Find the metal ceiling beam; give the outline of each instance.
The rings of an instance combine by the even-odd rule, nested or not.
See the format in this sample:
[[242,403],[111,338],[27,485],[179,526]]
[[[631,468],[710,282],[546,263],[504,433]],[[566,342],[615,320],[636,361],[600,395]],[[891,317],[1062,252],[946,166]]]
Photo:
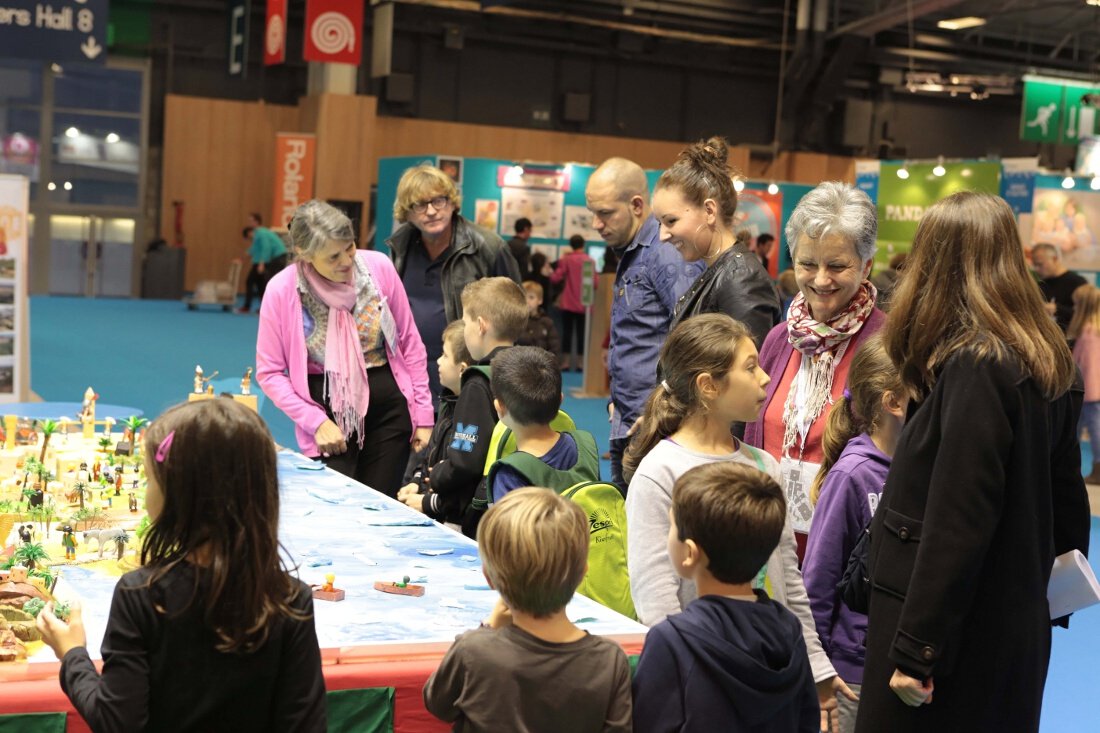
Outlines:
[[919,18],[931,13],[938,12],[963,3],[965,0],[918,0],[912,1],[904,0],[880,12],[847,24],[838,28],[831,34],[830,39],[846,35],[855,35],[865,37],[869,37],[907,21],[911,11],[913,19]]

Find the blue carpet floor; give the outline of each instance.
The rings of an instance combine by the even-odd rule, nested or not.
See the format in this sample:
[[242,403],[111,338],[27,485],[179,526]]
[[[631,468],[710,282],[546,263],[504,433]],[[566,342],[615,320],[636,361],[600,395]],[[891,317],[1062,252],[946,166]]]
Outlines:
[[[102,402],[136,407],[152,419],[171,404],[184,400],[191,389],[195,365],[200,363],[208,375],[217,369],[216,391],[235,391],[245,369],[254,364],[257,317],[225,313],[219,310],[189,311],[179,302],[45,297],[31,298],[31,339],[32,389],[46,401],[80,401],[86,386],[94,387]],[[1070,630],[1055,629],[1053,651],[1044,704],[1042,733],[1100,731],[1095,701],[1100,689],[1100,607],[1094,607],[1074,617]],[[570,390],[580,386],[580,374],[564,375],[565,408],[581,427],[594,433],[602,452],[607,451],[608,427],[604,400],[571,398]],[[292,423],[269,402],[261,399],[261,411],[278,443],[295,447]],[[1092,527],[1093,557],[1100,557],[1100,519],[1094,517]],[[990,660],[991,665],[1012,664],[1011,640],[1006,640],[1004,658]],[[609,475],[608,461],[602,461],[603,476]],[[1085,456],[1085,466],[1091,466],[1091,456]]]

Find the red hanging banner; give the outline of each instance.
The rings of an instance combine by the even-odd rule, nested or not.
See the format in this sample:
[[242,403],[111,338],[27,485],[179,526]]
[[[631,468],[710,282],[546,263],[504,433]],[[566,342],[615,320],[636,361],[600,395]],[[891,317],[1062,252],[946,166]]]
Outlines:
[[350,64],[358,66],[361,62],[362,50],[362,32],[364,21],[364,0],[307,0],[304,48],[303,56],[306,61]]
[[284,63],[286,58],[286,39],[288,8],[288,0],[267,0],[264,45],[264,58],[263,62],[265,66],[276,65]]

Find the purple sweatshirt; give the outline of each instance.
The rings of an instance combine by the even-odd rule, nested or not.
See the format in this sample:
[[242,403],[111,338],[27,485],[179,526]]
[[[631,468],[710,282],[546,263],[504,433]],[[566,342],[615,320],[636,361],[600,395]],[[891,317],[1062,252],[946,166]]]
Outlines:
[[843,604],[837,589],[850,555],[864,528],[869,525],[887,477],[891,459],[878,449],[867,434],[862,434],[849,441],[824,481],[811,525],[802,573],[821,644],[840,677],[847,683],[862,684],[867,624],[867,616],[853,611]]

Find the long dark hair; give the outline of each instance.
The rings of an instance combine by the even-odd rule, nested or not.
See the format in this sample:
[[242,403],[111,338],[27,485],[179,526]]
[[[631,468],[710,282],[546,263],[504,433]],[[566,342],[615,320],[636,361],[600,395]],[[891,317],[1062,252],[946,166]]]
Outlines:
[[1075,379],[1075,366],[1064,335],[1044,309],[1042,296],[1025,263],[1015,217],[1005,200],[989,194],[959,191],[927,209],[917,228],[912,250],[892,300],[891,313],[884,330],[884,343],[904,382],[914,395],[925,394],[933,388],[938,370],[957,352],[970,351],[980,358],[1017,360],[1050,400],[1066,392]]
[[[151,586],[183,561],[200,557],[209,572],[209,583],[201,600],[204,620],[219,638],[218,651],[250,653],[265,644],[271,623],[279,617],[303,619],[291,606],[300,586],[286,571],[278,543],[279,499],[274,442],[264,422],[255,412],[225,397],[180,404],[167,410],[149,428],[145,437],[146,471],[163,495],[163,507],[146,534],[141,554],[142,564],[152,569]],[[169,435],[171,440],[166,449],[160,450]],[[195,597],[200,593],[196,574]]]
[[683,321],[673,329],[662,348],[659,359],[660,371],[664,378],[648,397],[637,431],[626,449],[623,461],[624,478],[629,481],[643,458],[659,441],[677,431],[688,417],[705,408],[705,404],[698,393],[697,377],[708,372],[716,382],[724,381],[736,357],[736,350],[743,338],[753,338],[745,325],[722,313],[700,314]]
[[810,501],[816,505],[825,478],[850,440],[863,433],[872,434],[878,429],[883,410],[882,397],[887,390],[900,394],[903,389],[898,371],[886,351],[880,334],[876,333],[865,340],[854,355],[848,376],[848,387],[844,394],[832,407],[826,422],[822,442],[824,457],[820,468],[813,481],[810,492]]

